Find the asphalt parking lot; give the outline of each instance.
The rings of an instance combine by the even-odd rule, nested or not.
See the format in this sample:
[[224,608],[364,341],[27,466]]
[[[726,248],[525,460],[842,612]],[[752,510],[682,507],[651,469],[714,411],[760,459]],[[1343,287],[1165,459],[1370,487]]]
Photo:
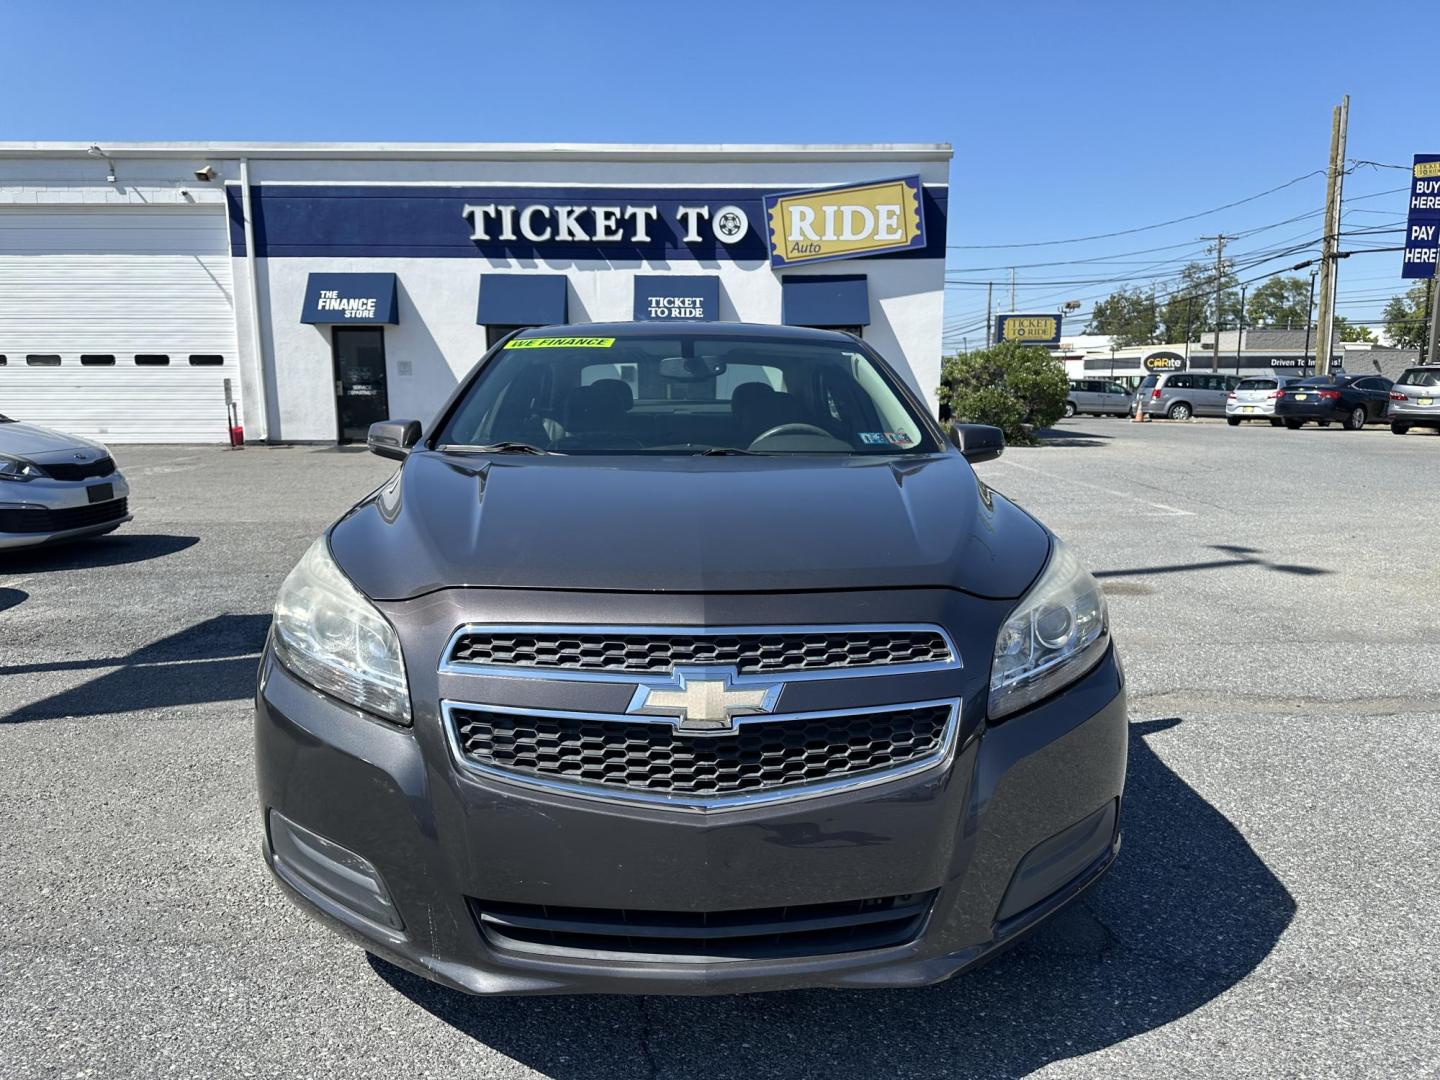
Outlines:
[[933,989],[866,993],[819,991],[715,999],[615,998],[467,999],[387,967],[311,923],[273,888],[259,856],[250,731],[254,670],[277,584],[325,523],[387,475],[392,465],[356,450],[116,448],[132,484],[135,521],[111,538],[83,546],[0,556],[0,754],[5,776],[0,839],[0,1077],[705,1077],[1400,1077],[1440,1075],[1440,764],[1440,598],[1435,583],[1440,435],[1158,423],[1081,418],[1062,425],[1041,447],[1016,449],[978,471],[1072,542],[1104,580],[1130,682],[1133,737],[1123,853],[1111,875],[1059,919],[984,969]]

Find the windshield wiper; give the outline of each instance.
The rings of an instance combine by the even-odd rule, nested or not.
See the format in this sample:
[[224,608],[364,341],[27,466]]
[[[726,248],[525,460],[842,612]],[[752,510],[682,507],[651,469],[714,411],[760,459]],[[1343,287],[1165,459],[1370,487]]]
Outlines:
[[713,447],[700,452],[697,456],[762,456],[757,452],[745,449],[725,447]]
[[540,455],[558,454],[558,452],[544,449],[528,443],[516,441],[503,441],[495,443],[479,445],[461,444],[445,444],[436,448],[442,452],[465,453],[510,453]]

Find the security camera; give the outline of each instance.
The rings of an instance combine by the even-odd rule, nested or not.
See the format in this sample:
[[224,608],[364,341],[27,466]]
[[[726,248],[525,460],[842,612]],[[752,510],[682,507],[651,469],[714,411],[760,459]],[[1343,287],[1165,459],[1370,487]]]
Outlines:
[[218,175],[216,170],[211,165],[207,164],[200,168],[195,170],[194,175],[197,180],[203,182],[212,181]]

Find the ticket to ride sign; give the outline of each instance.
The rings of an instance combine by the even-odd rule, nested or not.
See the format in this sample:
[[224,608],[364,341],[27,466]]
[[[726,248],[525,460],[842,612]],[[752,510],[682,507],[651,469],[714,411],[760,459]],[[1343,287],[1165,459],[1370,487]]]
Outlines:
[[1414,158],[1410,191],[1402,269],[1402,278],[1433,278],[1440,259],[1440,154],[1417,154]]
[[996,343],[1014,343],[1052,346],[1060,344],[1062,317],[1057,314],[1003,314],[996,317],[995,336]]
[[772,267],[778,267],[925,248],[926,240],[921,201],[921,181],[919,175],[897,179],[843,187],[768,195],[764,200]]

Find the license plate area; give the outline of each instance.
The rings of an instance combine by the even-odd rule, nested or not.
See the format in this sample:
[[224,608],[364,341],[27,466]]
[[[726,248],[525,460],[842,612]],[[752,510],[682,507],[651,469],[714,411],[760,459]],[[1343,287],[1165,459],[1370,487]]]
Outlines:
[[114,492],[113,483],[104,483],[87,486],[87,494],[88,502],[92,504],[109,501],[114,498]]

